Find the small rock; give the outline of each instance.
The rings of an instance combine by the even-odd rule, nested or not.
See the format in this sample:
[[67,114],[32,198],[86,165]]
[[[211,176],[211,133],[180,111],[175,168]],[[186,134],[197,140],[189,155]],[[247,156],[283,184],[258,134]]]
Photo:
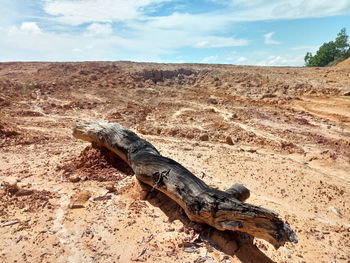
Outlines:
[[116,185],[112,183],[110,184],[105,187],[108,191],[110,193],[118,191],[117,190],[115,186]]
[[251,153],[255,153],[258,151],[256,149],[252,148],[248,148],[244,150],[247,152]]
[[35,192],[32,190],[18,190],[15,194],[15,196],[24,196],[31,195]]
[[207,258],[205,257],[199,257],[193,262],[196,263],[202,263],[207,261]]
[[3,185],[6,192],[12,195],[16,193],[16,192],[20,190],[20,189],[17,184],[18,181],[17,180],[13,178],[5,179],[7,180],[2,183],[2,185]]
[[69,208],[73,209],[76,208],[83,208],[85,203],[88,201],[91,196],[91,193],[88,191],[80,191],[72,196],[71,199],[69,206]]
[[198,177],[202,179],[207,175],[203,172],[201,172],[198,176]]
[[178,245],[180,247],[189,248],[193,247],[194,244],[191,242],[183,242]]
[[8,178],[4,180],[3,184],[10,185],[10,186],[15,185],[18,183],[18,180],[14,178]]
[[177,255],[178,254],[174,251],[167,251],[166,254],[168,257],[176,257]]
[[292,252],[286,247],[284,247],[284,251],[286,256],[288,257],[286,258],[291,258],[292,256]]
[[342,213],[336,208],[332,206],[330,206],[329,209],[335,214],[340,217],[342,216]]
[[193,253],[197,251],[197,248],[196,247],[193,247],[189,248],[184,248],[183,251],[187,253]]
[[209,141],[209,136],[206,134],[201,135],[199,138],[201,141]]
[[233,141],[231,136],[227,136],[226,139],[226,143],[229,145],[234,145]]
[[229,261],[230,263],[230,257],[227,255],[226,254],[223,258],[224,263],[225,262]]
[[150,233],[151,232],[150,229],[146,228],[141,229],[146,233]]
[[180,232],[180,233],[185,231],[185,228],[183,227],[181,227],[176,231]]
[[344,91],[345,92],[341,95],[346,96],[350,96],[350,90],[348,90]]
[[75,183],[80,181],[82,179],[78,176],[71,175],[73,176],[69,176],[68,180],[71,182]]
[[2,227],[9,226],[19,223],[19,220],[12,220],[14,221],[9,221],[2,224],[1,225]]
[[110,195],[103,195],[105,196],[101,196],[94,198],[93,197],[93,201],[100,201],[109,200],[113,197]]
[[261,97],[261,99],[268,98],[274,98],[277,96],[275,94],[265,93],[267,94],[263,94]]
[[318,160],[318,157],[317,156],[313,156],[309,158],[308,161],[309,162],[310,162],[314,160]]
[[238,118],[238,114],[237,113],[233,113],[231,117],[231,119],[237,119]]

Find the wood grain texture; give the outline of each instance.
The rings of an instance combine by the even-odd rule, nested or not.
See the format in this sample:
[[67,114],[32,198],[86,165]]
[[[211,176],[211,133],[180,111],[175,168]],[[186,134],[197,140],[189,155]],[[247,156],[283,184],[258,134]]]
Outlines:
[[180,164],[171,159],[160,155],[157,149],[150,143],[142,139],[135,133],[116,123],[112,123],[96,121],[92,121],[77,124],[73,131],[74,137],[105,147],[114,152],[132,168],[138,180],[162,192],[172,199],[182,207],[189,219],[195,222],[207,224],[219,230],[229,230],[245,232],[253,236],[266,240],[272,244],[277,248],[285,244],[285,242],[297,242],[296,236],[288,224],[284,223],[275,212],[256,206],[242,202],[249,197],[249,190],[241,185],[235,185],[225,191],[220,191],[209,186]]

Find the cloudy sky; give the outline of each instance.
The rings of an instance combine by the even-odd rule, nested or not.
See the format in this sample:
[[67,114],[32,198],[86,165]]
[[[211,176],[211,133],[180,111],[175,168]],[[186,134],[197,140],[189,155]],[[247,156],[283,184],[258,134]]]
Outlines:
[[350,0],[185,0],[0,0],[0,61],[82,61],[105,60],[112,61],[121,60],[153,62],[196,63],[220,63],[254,65],[302,66],[304,54],[308,51],[314,52],[323,43],[334,39],[343,26],[350,32]]

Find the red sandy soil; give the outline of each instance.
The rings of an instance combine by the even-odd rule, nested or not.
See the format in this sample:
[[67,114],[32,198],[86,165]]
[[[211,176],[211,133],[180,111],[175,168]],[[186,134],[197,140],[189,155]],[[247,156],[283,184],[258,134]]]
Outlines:
[[262,240],[255,241],[260,250],[276,262],[350,262],[350,67],[314,68],[251,67],[222,65],[171,64],[155,64],[120,62],[91,62],[87,63],[0,63],[0,262],[7,262],[198,262],[242,262],[235,256],[229,256],[205,242],[195,242],[195,232],[177,220],[173,221],[161,210],[149,202],[140,200],[139,189],[130,169],[118,160],[113,160],[108,152],[100,151],[72,137],[72,128],[77,121],[94,119],[118,122],[133,130],[157,147],[162,154],[179,162],[196,174],[201,174],[206,183],[223,190],[236,183],[242,183],[252,191],[248,202],[279,212],[281,218],[289,223],[298,235],[299,243],[286,245],[277,250]]

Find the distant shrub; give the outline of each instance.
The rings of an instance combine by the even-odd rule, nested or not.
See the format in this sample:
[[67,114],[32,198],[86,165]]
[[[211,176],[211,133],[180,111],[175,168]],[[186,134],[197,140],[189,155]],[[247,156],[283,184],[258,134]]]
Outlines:
[[338,34],[335,40],[323,44],[316,53],[314,56],[311,52],[307,52],[304,58],[305,65],[309,67],[321,67],[333,65],[338,63],[350,57],[350,44],[348,40],[349,38],[344,27]]

